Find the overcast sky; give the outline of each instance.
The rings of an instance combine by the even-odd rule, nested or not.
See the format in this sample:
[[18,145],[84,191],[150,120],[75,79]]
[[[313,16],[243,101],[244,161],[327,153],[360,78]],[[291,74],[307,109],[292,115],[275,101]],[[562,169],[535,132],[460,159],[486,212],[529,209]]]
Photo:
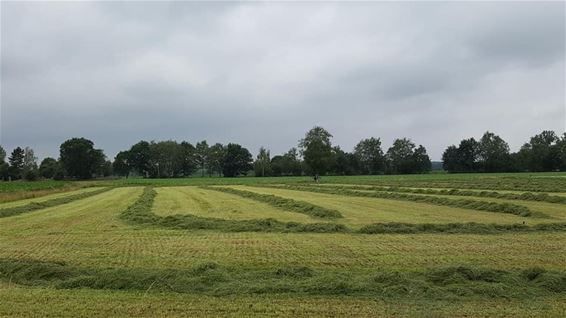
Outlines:
[[479,138],[487,129],[501,135],[514,151],[531,136],[543,130],[564,131],[566,123],[565,102],[565,8],[564,2],[544,3],[467,2],[391,3],[120,3],[116,2],[48,3],[1,2],[1,144],[8,151],[17,146],[31,146],[39,157],[58,156],[59,144],[70,137],[83,136],[90,139],[110,157],[140,140],[178,140],[241,143],[254,153],[264,144],[276,155],[294,146],[309,128],[320,124],[334,135],[333,142],[349,152],[360,139],[372,136],[381,137],[385,152],[396,137],[408,137],[425,146],[433,160],[438,160],[446,146],[472,136]]

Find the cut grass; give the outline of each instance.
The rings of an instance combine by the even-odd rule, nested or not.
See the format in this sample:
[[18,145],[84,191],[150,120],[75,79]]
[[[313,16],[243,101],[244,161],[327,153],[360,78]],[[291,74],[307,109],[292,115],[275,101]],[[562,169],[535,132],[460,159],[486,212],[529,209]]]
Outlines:
[[420,188],[390,187],[368,186],[361,186],[351,185],[345,186],[326,184],[323,187],[331,187],[336,189],[355,190],[367,190],[383,192],[395,192],[419,194],[436,195],[459,196],[489,198],[493,198],[513,200],[544,202],[558,204],[566,204],[566,197],[562,196],[550,195],[546,193],[533,193],[529,192],[517,193],[490,191],[467,190],[455,189],[442,189]]
[[74,194],[47,200],[35,202],[30,203],[25,205],[9,207],[0,209],[0,218],[7,217],[43,209],[60,205],[69,203],[74,201],[79,200],[93,196],[110,190],[110,188],[101,188],[101,189]]
[[154,291],[200,294],[223,296],[228,295],[275,294],[286,293],[316,295],[362,295],[382,298],[437,299],[455,299],[463,297],[514,298],[530,298],[536,296],[548,296],[556,294],[566,294],[566,272],[550,271],[540,268],[527,268],[522,270],[506,271],[481,267],[459,266],[440,268],[434,268],[413,272],[401,272],[382,269],[362,271],[342,270],[315,270],[304,266],[294,267],[251,269],[221,266],[210,262],[198,264],[188,269],[121,269],[112,268],[102,269],[77,267],[58,262],[45,262],[33,260],[0,259],[0,280],[11,283],[35,286],[49,286],[61,289],[90,288],[94,289]]
[[531,211],[527,207],[510,203],[502,203],[490,202],[467,199],[454,199],[436,196],[416,195],[393,192],[366,192],[350,190],[345,188],[314,187],[310,186],[288,185],[277,185],[270,187],[289,189],[293,190],[314,192],[346,196],[380,198],[385,199],[416,202],[444,206],[491,212],[506,213],[526,217],[531,215]]
[[199,187],[188,186],[186,187],[161,187],[155,188],[157,195],[152,209],[155,214],[159,216],[166,216],[182,214],[191,214],[197,216],[202,217],[232,220],[239,220],[262,219],[269,218],[284,222],[312,223],[321,221],[307,215],[277,208],[264,203],[244,198],[231,194],[203,189]]
[[270,195],[260,194],[249,191],[239,190],[226,187],[208,187],[205,189],[209,189],[237,195],[241,197],[246,198],[265,203],[278,208],[305,214],[315,217],[322,218],[341,218],[342,216],[338,211],[325,208],[307,202],[294,200],[292,199],[279,197],[274,195]]

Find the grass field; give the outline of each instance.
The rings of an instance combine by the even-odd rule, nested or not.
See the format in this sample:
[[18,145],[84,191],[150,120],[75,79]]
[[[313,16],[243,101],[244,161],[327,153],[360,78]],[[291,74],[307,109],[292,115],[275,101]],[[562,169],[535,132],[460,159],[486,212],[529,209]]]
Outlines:
[[[351,177],[325,177],[322,184],[312,184],[309,178],[217,178],[158,180],[136,179],[82,183],[88,188],[1,203],[0,210],[48,202],[54,205],[0,218],[0,316],[131,316],[158,317],[181,316],[269,316],[520,317],[563,317],[566,313],[566,226],[566,204],[535,200],[541,196],[525,195],[518,199],[490,194],[478,195],[482,191],[522,194],[536,187],[538,194],[566,195],[566,175],[561,174],[446,175]],[[424,230],[412,233],[364,234],[361,229],[368,226],[391,226],[417,226]],[[477,192],[449,194],[402,192],[406,189],[470,189]],[[453,200],[471,200],[475,204],[438,200],[416,202],[415,195]],[[363,196],[375,193],[403,193],[407,195],[388,198]],[[525,207],[532,213],[526,216],[506,212]],[[431,225],[447,227],[442,231],[427,231]],[[13,193],[10,182],[0,188]],[[478,230],[478,226],[490,226],[494,231]],[[465,223],[468,230],[462,231],[456,228]],[[385,190],[374,187],[396,187]]]

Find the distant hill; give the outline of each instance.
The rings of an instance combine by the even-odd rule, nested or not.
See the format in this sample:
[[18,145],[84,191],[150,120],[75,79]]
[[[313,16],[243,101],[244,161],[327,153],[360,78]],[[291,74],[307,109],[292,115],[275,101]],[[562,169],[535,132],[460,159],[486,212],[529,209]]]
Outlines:
[[443,162],[439,161],[432,161],[432,170],[434,171],[443,170]]

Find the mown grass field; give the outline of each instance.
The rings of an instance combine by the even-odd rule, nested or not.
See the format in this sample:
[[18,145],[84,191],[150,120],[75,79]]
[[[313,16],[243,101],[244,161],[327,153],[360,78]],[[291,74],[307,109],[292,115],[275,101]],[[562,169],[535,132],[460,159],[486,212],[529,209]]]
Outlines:
[[[31,199],[25,197],[0,204],[0,316],[50,316],[54,317],[129,316],[161,317],[180,316],[296,316],[493,317],[564,317],[566,311],[566,203],[549,196],[566,195],[566,175],[561,174],[447,175],[350,177],[325,177],[319,185],[307,178],[266,178],[145,180],[139,179],[88,182]],[[466,192],[438,193],[440,189],[471,190]],[[9,189],[13,183],[6,183],[0,189]],[[17,189],[34,188],[17,184]],[[523,195],[516,198],[502,193]]]

